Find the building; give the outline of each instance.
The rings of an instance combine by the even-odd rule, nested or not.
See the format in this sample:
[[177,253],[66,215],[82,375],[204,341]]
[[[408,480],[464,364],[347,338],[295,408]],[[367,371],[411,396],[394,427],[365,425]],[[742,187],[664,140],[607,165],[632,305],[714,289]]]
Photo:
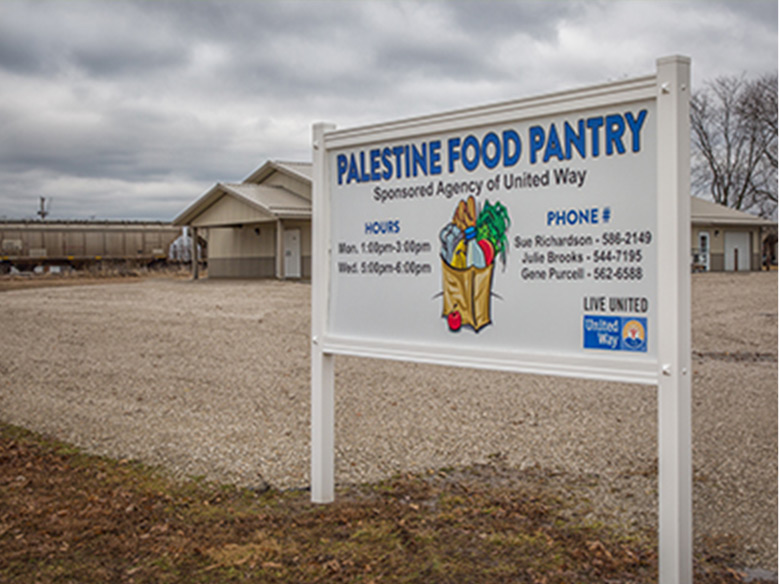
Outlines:
[[[753,271],[760,270],[763,264],[766,240],[770,240],[771,232],[776,230],[776,222],[772,222],[747,213],[725,207],[696,197],[692,197],[691,211],[693,259],[693,269],[697,271]],[[768,250],[769,260],[775,261],[775,248]]]
[[272,277],[290,279],[311,278],[311,163],[269,161],[251,174],[242,183],[218,183],[188,207],[173,220],[173,225],[188,226],[196,239],[200,233],[208,242],[208,273],[210,278],[257,278]]
[[[218,183],[175,218],[172,224],[188,227],[208,241],[208,272],[210,278],[252,278],[273,277],[286,279],[311,278],[311,196],[312,168],[311,163],[268,161],[240,183]],[[695,271],[731,271],[760,270],[763,262],[763,247],[766,236],[773,229],[775,242],[776,223],[692,196],[691,214],[692,232],[692,264]]]

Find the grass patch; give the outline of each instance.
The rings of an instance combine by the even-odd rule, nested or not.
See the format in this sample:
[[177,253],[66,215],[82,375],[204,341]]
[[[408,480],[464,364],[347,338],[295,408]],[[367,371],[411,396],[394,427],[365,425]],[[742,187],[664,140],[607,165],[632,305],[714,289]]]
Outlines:
[[[367,582],[540,582],[548,583],[655,582],[657,572],[655,544],[650,538],[623,537],[602,524],[582,524],[563,516],[564,504],[546,491],[547,478],[521,488],[500,486],[485,479],[485,467],[469,475],[469,468],[398,476],[381,483],[340,488],[335,503],[325,506],[313,505],[306,491],[268,491],[261,494],[227,485],[212,484],[202,478],[179,483],[142,464],[86,455],[79,449],[0,423],[0,581],[20,583],[89,582]],[[697,565],[696,582],[740,582],[739,575],[714,562]]]

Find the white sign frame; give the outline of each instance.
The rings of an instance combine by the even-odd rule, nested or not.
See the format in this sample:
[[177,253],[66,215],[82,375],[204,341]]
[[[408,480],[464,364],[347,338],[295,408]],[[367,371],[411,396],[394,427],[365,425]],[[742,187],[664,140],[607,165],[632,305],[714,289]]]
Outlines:
[[[312,251],[312,371],[311,501],[323,504],[334,501],[334,358],[336,354],[498,370],[654,385],[658,386],[659,532],[660,584],[692,582],[692,472],[691,443],[690,256],[689,124],[690,58],[675,55],[656,60],[656,74],[607,84],[505,103],[338,131],[333,124],[316,123],[313,128]],[[653,99],[656,107],[657,157],[657,348],[655,360],[631,359],[627,356],[553,356],[534,353],[481,351],[470,346],[467,351],[440,350],[429,346],[415,346],[389,339],[380,341],[333,336],[329,328],[330,279],[333,250],[330,216],[330,151],[382,141],[388,142],[472,127],[494,125],[593,108],[622,105]]]

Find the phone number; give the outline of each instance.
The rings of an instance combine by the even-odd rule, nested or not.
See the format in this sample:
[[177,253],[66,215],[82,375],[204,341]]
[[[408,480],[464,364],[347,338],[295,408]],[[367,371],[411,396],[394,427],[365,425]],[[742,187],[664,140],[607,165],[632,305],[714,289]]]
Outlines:
[[641,249],[607,249],[603,250],[594,250],[593,257],[594,262],[618,262],[640,263],[643,259],[643,254]]
[[593,276],[595,280],[641,280],[644,275],[643,268],[636,266],[621,266],[616,268],[610,267],[598,267],[593,270]]
[[652,231],[626,231],[624,232],[605,232],[601,237],[602,243],[605,245],[630,245],[643,244],[647,245],[651,243],[652,239]]

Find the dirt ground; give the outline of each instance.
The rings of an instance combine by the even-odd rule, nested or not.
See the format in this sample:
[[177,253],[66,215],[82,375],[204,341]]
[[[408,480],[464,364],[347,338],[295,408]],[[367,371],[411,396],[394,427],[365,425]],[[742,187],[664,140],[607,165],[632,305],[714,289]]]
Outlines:
[[[161,466],[179,478],[197,476],[252,487],[300,488],[308,483],[308,285],[276,282],[220,282],[136,277],[105,286],[17,289],[0,294],[6,334],[0,335],[0,418],[118,459],[130,458]],[[550,492],[581,502],[587,520],[626,527],[628,533],[651,532],[656,528],[656,399],[654,392],[632,386],[464,371],[455,380],[441,368],[342,358],[337,365],[336,479],[343,485],[371,484],[399,473],[484,465],[520,473],[537,472],[548,478]],[[730,569],[755,568],[776,572],[777,508],[777,281],[774,273],[693,275],[693,416],[694,524],[697,558],[711,557]]]
[[171,279],[182,280],[191,278],[189,270],[181,267],[174,267],[167,269],[150,270],[146,269],[130,269],[122,271],[108,269],[102,272],[76,271],[70,273],[56,274],[33,274],[28,272],[22,275],[0,275],[0,292],[15,290],[80,286],[123,283],[153,279]]

